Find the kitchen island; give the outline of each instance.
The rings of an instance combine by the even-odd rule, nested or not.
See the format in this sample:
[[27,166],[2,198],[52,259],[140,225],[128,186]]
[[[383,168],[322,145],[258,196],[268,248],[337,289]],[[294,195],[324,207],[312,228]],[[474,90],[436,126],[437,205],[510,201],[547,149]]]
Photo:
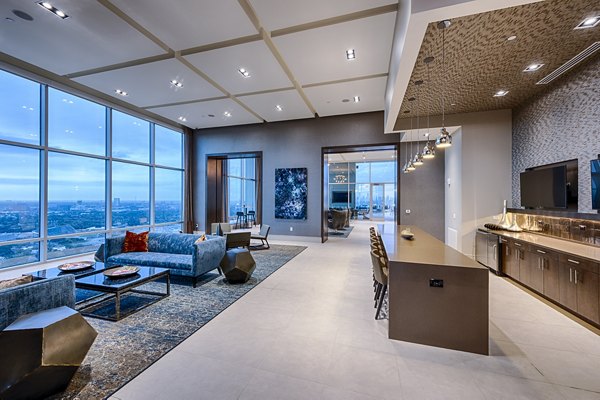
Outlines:
[[[379,228],[389,261],[389,338],[422,344],[488,355],[489,319],[488,305],[489,301],[489,284],[488,269],[415,226],[380,225]],[[412,240],[401,238],[401,231],[409,227],[414,236]]]

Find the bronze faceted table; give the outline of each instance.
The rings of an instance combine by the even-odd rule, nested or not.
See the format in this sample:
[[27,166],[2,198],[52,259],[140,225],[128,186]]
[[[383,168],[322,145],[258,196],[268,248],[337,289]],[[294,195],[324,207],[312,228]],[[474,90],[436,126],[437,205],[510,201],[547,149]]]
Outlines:
[[65,306],[24,315],[0,332],[0,352],[2,359],[0,366],[0,398],[4,400],[31,399],[43,398],[64,390],[81,364],[98,334],[78,312]]
[[241,248],[235,248],[227,251],[220,264],[220,266],[225,276],[225,279],[230,283],[244,283],[249,280],[256,266],[256,264],[249,250]]

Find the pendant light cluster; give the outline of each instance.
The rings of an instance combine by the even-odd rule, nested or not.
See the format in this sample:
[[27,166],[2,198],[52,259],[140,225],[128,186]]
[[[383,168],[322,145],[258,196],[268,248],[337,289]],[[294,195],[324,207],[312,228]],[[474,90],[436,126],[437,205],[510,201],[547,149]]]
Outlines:
[[[412,97],[407,100],[412,103],[417,100],[416,114],[417,124],[417,147],[416,152],[413,157],[413,142],[412,138],[413,130],[412,120],[413,118],[411,112],[410,125],[410,145],[406,146],[406,163],[402,169],[405,174],[415,170],[417,166],[424,165],[424,160],[433,159],[435,156],[436,148],[446,148],[452,146],[452,138],[445,126],[445,89],[447,82],[446,78],[445,55],[445,31],[451,24],[450,20],[445,20],[438,23],[437,27],[442,31],[442,87],[441,91],[442,111],[442,126],[439,137],[435,140],[435,147],[430,138],[430,106],[429,101],[427,107],[427,130],[425,134],[427,141],[421,151],[420,130],[420,88],[424,83],[423,79],[413,82],[417,89],[417,97]],[[427,68],[427,82],[431,84],[430,69],[430,64],[434,61],[434,57],[428,56],[423,61]],[[408,154],[408,148],[410,146],[410,157]]]

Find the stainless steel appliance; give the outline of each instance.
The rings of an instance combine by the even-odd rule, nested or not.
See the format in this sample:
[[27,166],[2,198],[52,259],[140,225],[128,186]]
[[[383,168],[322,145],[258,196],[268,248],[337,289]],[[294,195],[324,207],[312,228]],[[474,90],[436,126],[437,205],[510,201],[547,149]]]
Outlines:
[[498,275],[501,273],[500,268],[501,263],[500,260],[501,252],[499,240],[499,236],[481,229],[476,232],[476,261],[494,271]]

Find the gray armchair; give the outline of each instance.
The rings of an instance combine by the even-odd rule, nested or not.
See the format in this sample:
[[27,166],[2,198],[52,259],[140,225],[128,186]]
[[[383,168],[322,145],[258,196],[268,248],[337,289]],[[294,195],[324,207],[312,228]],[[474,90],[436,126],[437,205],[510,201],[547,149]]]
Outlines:
[[1,331],[21,316],[27,314],[63,306],[75,308],[75,281],[73,275],[69,274],[51,278],[36,280],[32,282],[14,287],[0,290],[0,329]]
[[271,247],[270,246],[268,242],[268,237],[270,230],[270,226],[265,224],[262,224],[260,230],[258,234],[251,235],[251,239],[260,240],[262,245],[258,246],[253,246],[251,247],[255,249],[261,247],[265,249],[269,249]]
[[340,230],[345,228],[347,221],[348,214],[348,210],[338,210],[332,209],[330,210],[332,218],[331,222],[330,227],[336,231]]

